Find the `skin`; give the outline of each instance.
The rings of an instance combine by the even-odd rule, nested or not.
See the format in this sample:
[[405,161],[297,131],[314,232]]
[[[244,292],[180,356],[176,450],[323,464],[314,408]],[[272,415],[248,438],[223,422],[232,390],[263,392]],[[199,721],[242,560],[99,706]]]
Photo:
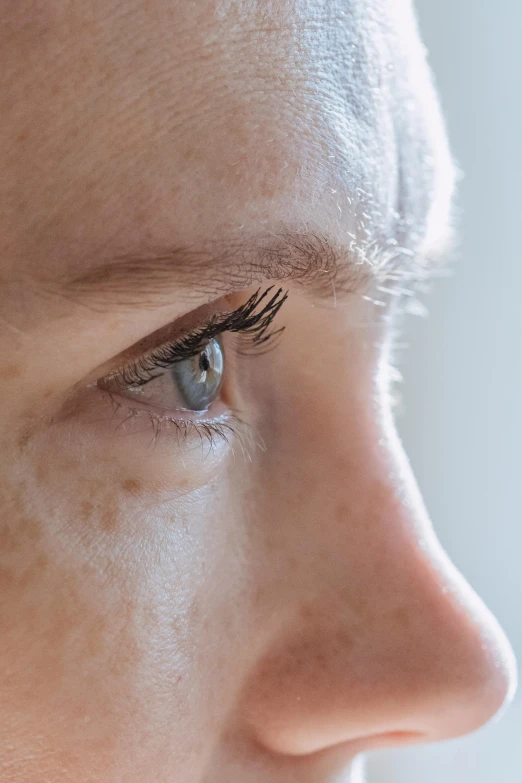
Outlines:
[[293,227],[327,233],[365,259],[376,246],[403,247],[424,260],[445,237],[452,189],[452,166],[438,108],[407,0],[149,1],[5,0],[0,29],[0,600],[0,779],[17,783],[44,781],[167,783],[320,783],[351,772],[356,755],[374,747],[429,742],[474,731],[512,699],[516,676],[512,651],[499,625],[441,550],[392,423],[387,366],[394,297],[379,307],[368,298],[333,283],[329,304],[296,280],[283,284],[290,294],[275,323],[287,327],[276,347],[265,355],[231,358],[226,398],[239,399],[248,433],[202,446],[198,435],[180,438],[169,425],[154,439],[149,416],[131,416],[94,383],[120,365],[119,354],[170,324],[198,323],[198,310],[238,307],[258,286],[228,284],[225,307],[220,286],[159,286],[156,295],[130,296],[124,307],[110,285],[97,304],[59,282],[88,272],[100,257],[148,246],[193,245]]

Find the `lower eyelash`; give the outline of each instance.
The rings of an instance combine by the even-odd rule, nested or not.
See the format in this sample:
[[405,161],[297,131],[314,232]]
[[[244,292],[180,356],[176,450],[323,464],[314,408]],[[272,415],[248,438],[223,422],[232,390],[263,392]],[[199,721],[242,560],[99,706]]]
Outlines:
[[174,417],[160,416],[149,410],[131,407],[119,402],[109,392],[114,411],[120,411],[124,410],[127,414],[117,428],[124,426],[128,420],[138,416],[145,416],[150,423],[152,435],[151,446],[155,446],[159,438],[166,433],[172,434],[173,428],[176,435],[178,444],[186,442],[188,438],[194,435],[199,436],[201,444],[208,443],[209,448],[207,456],[215,450],[220,442],[230,443],[233,439],[239,446],[243,454],[250,460],[250,449],[254,446],[265,450],[265,446],[259,435],[252,426],[242,419],[238,411],[230,411],[222,417],[210,420],[178,419]]

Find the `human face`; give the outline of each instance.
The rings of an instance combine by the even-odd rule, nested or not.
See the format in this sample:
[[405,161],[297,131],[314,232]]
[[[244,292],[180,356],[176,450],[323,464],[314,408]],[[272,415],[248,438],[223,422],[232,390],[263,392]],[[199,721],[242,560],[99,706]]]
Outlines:
[[392,422],[389,388],[390,339],[408,290],[435,266],[434,251],[445,239],[452,185],[451,157],[407,0],[286,0],[276,3],[211,0],[191,2],[5,0],[0,29],[0,434],[1,441],[0,533],[0,767],[12,783],[58,780],[151,783],[325,783],[354,768],[353,758],[370,748],[436,740],[472,731],[493,716],[512,696],[515,678],[512,652],[496,621],[450,563],[435,537]]

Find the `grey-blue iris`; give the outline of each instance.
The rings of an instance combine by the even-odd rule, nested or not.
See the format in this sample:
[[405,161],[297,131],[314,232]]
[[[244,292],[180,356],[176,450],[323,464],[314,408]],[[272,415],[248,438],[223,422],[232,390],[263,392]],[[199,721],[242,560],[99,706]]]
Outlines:
[[170,374],[178,389],[186,409],[194,411],[205,411],[217,397],[222,383],[224,367],[224,356],[220,342],[216,339],[212,339],[201,352],[190,358],[177,362],[170,370]]

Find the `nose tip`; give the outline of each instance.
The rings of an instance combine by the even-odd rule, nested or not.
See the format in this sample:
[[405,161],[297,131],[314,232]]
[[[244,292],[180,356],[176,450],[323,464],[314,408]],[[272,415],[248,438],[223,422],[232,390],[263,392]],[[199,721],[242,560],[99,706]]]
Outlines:
[[391,703],[386,709],[387,721],[381,726],[383,743],[388,745],[403,732],[413,732],[410,739],[404,734],[400,743],[439,741],[471,733],[490,721],[498,720],[514,698],[518,682],[517,663],[512,646],[497,619],[461,574],[436,540],[415,560],[405,584],[410,586],[410,593],[394,611],[396,637],[391,640],[381,668],[387,671],[385,682],[402,706],[396,711]]
[[[439,684],[433,692],[434,698],[439,700],[438,709],[430,711],[428,699],[424,714],[427,741],[444,739],[469,733],[503,714],[513,699],[518,685],[517,663],[512,646],[497,619],[450,559],[431,529],[426,536],[427,545],[414,563],[412,587],[416,586],[422,597],[418,605],[418,611],[424,618],[417,627],[417,632],[425,643],[426,683]],[[418,717],[422,723],[422,710]]]
[[482,649],[488,659],[482,684],[478,677],[479,686],[476,690],[477,696],[477,710],[471,715],[468,725],[463,724],[458,732],[449,736],[455,736],[472,732],[489,722],[498,721],[509,707],[515,695],[518,685],[518,668],[514,652],[502,629],[498,626],[495,643],[490,642],[483,644]]
[[445,739],[471,733],[490,721],[498,720],[512,702],[518,686],[518,668],[513,648],[499,623],[492,613],[453,565],[448,560],[448,566],[452,571],[451,586],[442,587],[444,598],[438,611],[445,614],[445,627],[441,629],[452,644],[441,644],[441,651],[446,650],[445,665],[451,677],[447,677],[444,690],[447,699],[440,706],[439,718],[432,721],[427,736],[428,741]]

